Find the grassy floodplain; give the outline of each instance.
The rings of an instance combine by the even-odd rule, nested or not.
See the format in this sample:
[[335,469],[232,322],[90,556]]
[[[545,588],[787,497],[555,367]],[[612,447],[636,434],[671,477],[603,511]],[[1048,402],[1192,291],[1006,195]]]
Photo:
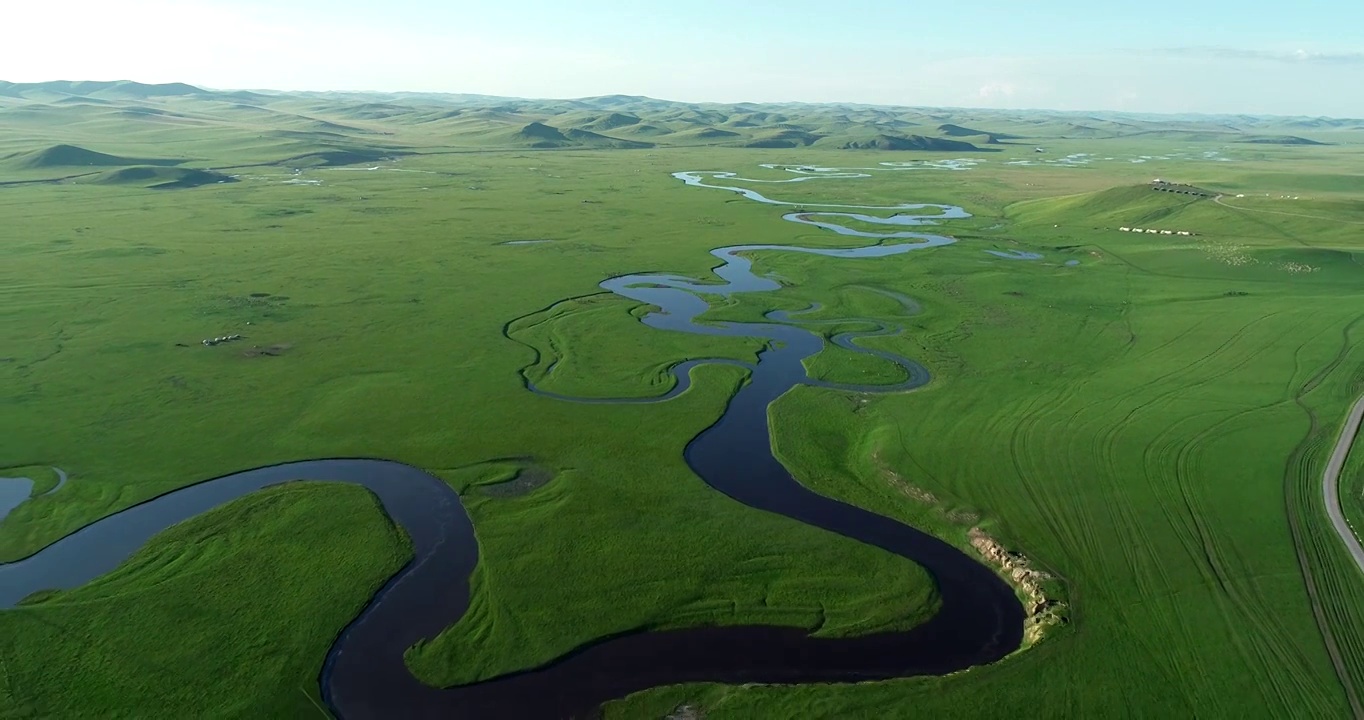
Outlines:
[[[364,606],[374,591],[411,557],[404,537],[391,524],[367,491],[352,486],[308,483],[267,489],[195,518],[165,532],[116,571],[78,589],[35,597],[4,615],[6,692],[0,695],[8,717],[143,716],[196,716],[208,710],[223,716],[258,717],[314,716],[318,711],[317,677],[323,658],[337,631]],[[332,539],[326,544],[315,542],[316,535]]]
[[[641,107],[623,127],[666,126],[692,146],[613,149],[580,134],[549,150],[525,146],[524,132],[397,120],[352,99],[237,99],[261,112],[196,97],[119,99],[120,105],[188,116],[120,115],[94,103],[61,116],[51,98],[0,105],[16,130],[0,139],[4,182],[97,173],[61,182],[0,185],[2,328],[0,467],[61,466],[72,478],[59,493],[24,503],[0,525],[0,559],[16,559],[105,514],[193,481],[265,463],[324,456],[384,456],[433,470],[465,495],[482,553],[469,615],[408,657],[420,678],[447,685],[540,664],[596,638],[633,629],[721,622],[775,622],[835,635],[914,625],[936,607],[931,579],[908,562],[727,501],[693,478],[680,457],[686,441],[717,418],[743,374],[734,367],[698,369],[692,391],[662,406],[590,406],[528,394],[521,374],[560,394],[636,398],[666,391],[671,364],[698,356],[753,360],[759,342],[664,333],[638,325],[642,310],[595,287],[613,274],[657,270],[707,278],[714,247],[744,242],[848,247],[853,239],[779,220],[783,210],[673,180],[674,170],[729,170],[759,181],[791,176],[761,163],[857,168],[961,155],[847,150],[825,140],[794,148],[715,147],[664,108]],[[756,262],[789,284],[779,293],[734,297],[707,318],[756,321],[767,310],[824,306],[801,319],[873,318],[905,331],[859,342],[923,361],[936,379],[917,393],[865,396],[801,387],[771,408],[777,454],[812,489],[923,526],[960,545],[977,524],[1055,575],[1070,607],[1070,625],[1007,661],[950,677],[845,686],[659,688],[607,706],[610,717],[659,717],[685,704],[715,717],[1058,716],[1345,716],[1364,685],[1363,583],[1323,519],[1319,468],[1345,410],[1364,384],[1360,288],[1364,199],[1358,146],[1267,145],[1182,136],[1082,137],[1070,121],[985,116],[957,123],[1031,138],[978,156],[972,170],[876,170],[870,178],[739,184],[790,202],[961,204],[975,217],[946,226],[958,244],[869,261],[761,252]],[[113,575],[0,614],[0,709],[18,717],[99,713],[115,701],[126,715],[292,716],[312,711],[316,671],[334,635],[404,558],[404,544],[362,491],[319,484],[262,492],[168,531]],[[898,381],[897,368],[832,347],[809,361],[812,375],[838,381]],[[530,462],[554,475],[544,486],[510,498],[489,489]],[[1149,191],[1154,176],[1226,191],[1225,204]],[[1354,519],[1364,516],[1364,462],[1355,456],[1342,479]],[[152,189],[198,176],[167,167],[237,175],[236,182]],[[76,168],[62,143],[114,157]],[[1119,232],[1136,225],[1196,231],[1190,238]],[[613,109],[574,120],[611,135]],[[984,249],[1038,251],[1039,261],[1000,260]],[[179,649],[152,645],[169,624],[187,639]],[[222,668],[268,662],[279,672],[241,675]],[[200,338],[244,334],[243,343],[203,348]],[[923,306],[917,315],[877,290],[906,294]],[[703,108],[686,122],[733,128]],[[1077,167],[1053,161],[1076,152],[1095,156]],[[213,578],[213,608],[201,608],[205,578]],[[769,130],[728,129],[748,144]],[[863,325],[818,325],[829,335]],[[107,662],[110,652],[148,662]]]

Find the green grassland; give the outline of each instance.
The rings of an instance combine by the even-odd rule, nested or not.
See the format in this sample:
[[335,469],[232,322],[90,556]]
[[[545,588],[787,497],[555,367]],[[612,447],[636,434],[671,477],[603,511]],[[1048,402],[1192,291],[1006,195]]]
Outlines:
[[[413,654],[413,668],[434,681],[457,683],[544,662],[596,637],[634,629],[700,622],[787,622],[830,633],[912,625],[936,607],[931,583],[920,569],[899,559],[777,517],[757,515],[708,490],[686,470],[680,455],[685,442],[717,417],[739,377],[733,368],[703,369],[696,390],[662,407],[583,406],[537,397],[523,390],[518,370],[534,361],[530,348],[503,337],[504,324],[568,297],[596,292],[595,282],[626,268],[648,268],[658,261],[658,241],[615,232],[633,201],[586,205],[539,190],[556,185],[503,158],[483,158],[458,170],[526,197],[522,210],[544,213],[538,222],[505,211],[509,198],[412,173],[330,172],[322,186],[279,185],[266,180],[167,193],[88,186],[24,186],[10,189],[33,230],[10,253],[29,262],[13,287],[30,301],[5,319],[31,337],[30,352],[5,365],[18,391],[6,416],[6,457],[58,457],[84,480],[57,497],[35,499],[16,510],[5,522],[6,554],[19,557],[104,513],[184,484],[243,467],[306,457],[366,455],[402,459],[460,479],[459,469],[492,458],[530,455],[558,472],[540,492],[514,499],[470,498],[483,552],[474,609],[458,627]],[[619,338],[618,355],[630,368],[659,366],[675,348]],[[580,169],[614,182],[621,168],[592,170],[604,157],[554,159],[550,175]],[[506,246],[499,243],[577,225],[561,245]],[[706,254],[677,250],[671,263],[687,272],[704,273]],[[234,330],[249,336],[242,345],[203,348],[197,340]],[[72,280],[41,279],[42,266],[66,255]],[[664,195],[673,183],[663,172],[648,185],[615,193]],[[474,202],[452,206],[425,200],[438,186]],[[753,344],[699,347],[751,358]],[[77,192],[91,204],[75,216],[61,198]],[[617,304],[621,327],[638,328],[628,306]],[[603,217],[584,226],[571,218],[585,208]],[[250,354],[256,345],[288,348],[278,356]],[[594,195],[611,196],[611,183],[588,184]],[[120,276],[140,274],[135,297]],[[704,548],[679,564],[678,547]],[[567,254],[583,274],[561,273]],[[155,407],[154,427],[134,420]],[[661,228],[679,242],[690,228]],[[56,428],[42,419],[53,415],[73,420]],[[598,394],[631,394],[602,382]],[[127,384],[150,361],[157,370]],[[395,221],[414,232],[394,235]],[[104,440],[89,444],[95,426]],[[602,516],[612,506],[630,511]]]
[[[1353,450],[1340,477],[1340,492],[1342,500],[1342,508],[1350,525],[1358,537],[1364,537],[1364,451]],[[1358,393],[1364,393],[1364,373],[1357,379],[1354,390]]]
[[265,490],[204,514],[164,532],[115,571],[79,589],[41,595],[1,614],[0,710],[7,717],[147,716],[170,717],[200,716],[207,710],[224,717],[302,717],[318,715],[317,676],[333,639],[385,581],[411,557],[405,538],[388,520],[373,497],[362,488],[326,483],[299,483]]
[[[1015,264],[1006,271],[927,270],[895,286],[933,308],[958,308],[946,322],[923,322],[951,331],[919,335],[917,351],[940,376],[924,391],[902,396],[874,396],[856,406],[827,391],[804,388],[782,399],[773,409],[778,449],[797,474],[819,490],[962,539],[967,525],[946,519],[951,512],[983,513],[989,528],[1063,578],[1076,610],[1072,631],[997,666],[944,680],[913,680],[825,691],[706,687],[648,693],[619,706],[622,717],[697,702],[715,717],[878,716],[892,703],[912,701],[915,715],[998,716],[1020,712],[1098,714],[1113,711],[1111,695],[1059,689],[1049,677],[1082,677],[1117,694],[1143,714],[1237,716],[1339,715],[1349,712],[1314,625],[1285,513],[1285,481],[1295,483],[1287,511],[1304,520],[1313,572],[1333,589],[1322,601],[1348,624],[1359,597],[1359,573],[1339,553],[1316,505],[1319,466],[1288,469],[1286,461],[1309,431],[1308,415],[1293,400],[1344,351],[1343,367],[1360,367],[1358,336],[1341,334],[1361,313],[1340,298],[1355,291],[1322,271],[1294,284],[1232,272],[1196,248],[1173,249],[1118,233],[1091,246],[1094,252],[1137,259],[1181,253],[1189,275],[1151,274],[1132,264],[1106,258],[1077,269]],[[1343,370],[1305,398],[1328,434],[1353,395]],[[885,477],[882,461],[936,496],[938,505],[909,500]],[[821,282],[778,255],[768,262],[804,290]],[[890,259],[858,282],[908,275]],[[1352,674],[1359,655],[1343,658]],[[1224,295],[1234,285],[1250,295]]]
[[[752,361],[760,342],[659,332],[639,325],[641,309],[596,287],[610,275],[654,270],[708,278],[713,248],[742,242],[847,247],[853,239],[779,220],[786,210],[673,180],[674,170],[731,170],[753,180],[790,177],[759,163],[854,167],[963,155],[837,149],[871,122],[914,122],[900,133],[959,138],[997,149],[971,170],[883,170],[869,178],[741,185],[789,202],[955,203],[976,216],[941,226],[958,244],[873,260],[841,260],[796,253],[757,252],[758,272],[776,272],[786,289],[719,302],[707,320],[758,320],[770,309],[823,308],[795,319],[829,335],[871,325],[827,320],[867,317],[903,330],[857,343],[915,358],[935,380],[912,394],[862,395],[800,387],[771,408],[775,450],[797,477],[815,490],[904,520],[966,548],[967,530],[979,525],[1050,572],[1072,622],[1037,645],[994,665],[946,677],[847,686],[658,688],[609,705],[611,717],[657,717],[688,704],[714,717],[1061,716],[1345,716],[1364,685],[1364,585],[1320,511],[1320,464],[1363,377],[1360,147],[1341,141],[1350,126],[1289,127],[1287,119],[1256,121],[1243,135],[1300,134],[1337,145],[1261,145],[1223,136],[1191,140],[1201,125],[1171,118],[1157,136],[1128,135],[1110,120],[981,113],[946,119],[925,112],[700,106],[611,98],[501,109],[429,98],[201,94],[112,86],[16,91],[1,113],[0,213],[9,236],[1,248],[0,467],[60,466],[74,478],[60,493],[27,501],[0,524],[0,559],[18,559],[96,518],[190,482],[261,464],[324,456],[380,456],[432,469],[463,494],[481,543],[470,614],[408,655],[413,671],[434,684],[462,683],[542,663],[593,639],[630,630],[701,623],[778,622],[833,635],[913,626],[937,607],[930,578],[908,562],[775,516],[748,510],[705,488],[680,458],[685,442],[716,419],[744,374],[734,366],[697,369],[690,391],[663,405],[581,405],[531,395],[525,381],[568,396],[649,397],[672,387],[671,365],[700,356]],[[115,708],[132,716],[291,716],[312,712],[317,668],[335,633],[404,557],[403,543],[362,490],[311,484],[258,493],[168,531],[110,577],[0,615],[4,711],[43,717]],[[806,362],[813,376],[840,382],[899,382],[899,367],[832,346]],[[747,148],[780,122],[826,136],[805,147]],[[1227,204],[1150,191],[1153,176],[1228,192]],[[553,477],[523,495],[492,492],[527,461]],[[1354,520],[1364,519],[1364,461],[1355,455],[1342,482]],[[1079,167],[1009,165],[1072,153],[1101,158]],[[1193,231],[1191,238],[1120,233],[1135,224]],[[271,678],[239,673],[264,657],[260,639],[270,637]],[[985,248],[1039,251],[1041,261],[993,259]],[[159,189],[204,171],[236,179]],[[214,610],[191,611],[208,576]],[[515,136],[533,121],[558,130],[531,129],[547,149]],[[163,647],[165,623],[187,636],[182,647]],[[198,340],[231,333],[244,341],[207,349]],[[923,306],[915,315],[880,290],[906,294]],[[581,133],[652,143],[626,150]],[[989,144],[986,134],[1027,136],[1013,145]]]
[[[591,639],[632,629],[757,622],[798,626],[828,637],[910,627],[927,618],[938,606],[931,582],[918,566],[779,517],[749,511],[705,488],[677,466],[685,443],[706,424],[687,426],[679,415],[670,415],[679,432],[667,433],[652,418],[654,406],[636,406],[616,415],[615,422],[656,438],[648,449],[616,445],[634,457],[611,456],[608,470],[593,470],[591,439],[584,435],[585,451],[543,488],[523,497],[508,498],[472,493],[455,478],[474,519],[483,556],[474,577],[473,605],[464,618],[450,630],[409,654],[409,664],[422,679],[437,685],[464,683],[550,661]],[[736,368],[706,368],[695,373],[698,387],[675,400],[696,419],[706,418],[694,411],[723,401],[743,377]],[[602,512],[616,506],[629,512]]]

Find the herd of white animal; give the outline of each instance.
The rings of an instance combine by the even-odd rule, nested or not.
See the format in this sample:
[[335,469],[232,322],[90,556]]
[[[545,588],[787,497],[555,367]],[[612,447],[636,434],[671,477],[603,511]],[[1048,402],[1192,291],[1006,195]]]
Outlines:
[[202,344],[205,346],[214,346],[218,344],[238,340],[243,337],[239,334],[233,334],[231,335],[207,339],[202,340]]
[[1118,230],[1124,232],[1128,232],[1152,234],[1187,236],[1192,236],[1197,233],[1181,230],[1177,231],[1173,230],[1163,230],[1123,227],[1119,227]]

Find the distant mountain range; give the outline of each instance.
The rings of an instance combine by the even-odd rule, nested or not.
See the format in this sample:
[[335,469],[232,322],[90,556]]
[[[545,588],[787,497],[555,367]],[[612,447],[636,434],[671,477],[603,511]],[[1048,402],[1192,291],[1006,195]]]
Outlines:
[[[891,107],[856,104],[769,103],[685,103],[639,96],[613,95],[573,99],[532,99],[433,93],[282,92],[261,90],[216,91],[181,83],[146,84],[129,81],[68,81],[13,83],[0,81],[0,172],[30,174],[45,168],[163,167],[228,159],[243,163],[272,160],[300,165],[366,162],[431,148],[466,149],[643,149],[661,147],[813,148],[952,153],[988,152],[1061,140],[1142,140],[1299,145],[1361,141],[1364,137],[1364,120],[1298,117],[1212,116]],[[175,173],[151,173],[162,180]]]

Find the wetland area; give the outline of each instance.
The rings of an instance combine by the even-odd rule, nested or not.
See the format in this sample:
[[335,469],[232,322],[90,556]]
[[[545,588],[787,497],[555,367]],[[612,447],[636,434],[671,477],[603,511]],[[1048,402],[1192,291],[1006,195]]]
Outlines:
[[1195,118],[840,106],[697,105],[618,96],[548,101],[234,93],[120,83],[0,84],[0,221],[19,232],[0,248],[0,392],[0,717],[561,717],[734,719],[760,717],[1364,717],[1364,580],[1355,530],[1364,526],[1364,463],[1354,441],[1364,409],[1364,259],[1359,130],[1330,118]]
[[[331,646],[321,677],[322,697],[334,715],[341,718],[416,717],[577,717],[592,713],[600,703],[653,687],[687,682],[762,683],[853,682],[952,672],[997,660],[1018,648],[1022,638],[1024,613],[1011,588],[988,567],[940,539],[892,519],[815,493],[800,484],[771,452],[767,415],[770,404],[800,383],[859,393],[911,390],[929,382],[927,370],[907,358],[860,349],[856,338],[892,332],[890,328],[840,335],[834,340],[851,352],[871,352],[906,369],[909,380],[894,386],[836,384],[809,379],[802,362],[822,350],[823,337],[799,325],[798,313],[768,312],[771,323],[696,323],[710,307],[705,297],[779,290],[780,283],[754,274],[750,254],[778,251],[867,260],[953,243],[947,236],[894,232],[883,237],[920,242],[835,249],[740,244],[711,252],[725,263],[713,271],[722,284],[657,273],[624,275],[603,281],[601,288],[654,309],[640,321],[658,330],[763,339],[767,346],[720,418],[685,447],[686,464],[710,487],[751,508],[772,512],[888,551],[921,565],[934,577],[943,605],[931,620],[908,631],[851,638],[813,638],[801,630],[759,626],[688,629],[626,635],[587,646],[548,666],[464,687],[439,689],[422,684],[404,666],[405,649],[457,623],[468,607],[468,578],[479,557],[473,527],[457,493],[440,479],[400,463],[370,459],[329,459],[297,462],[234,473],[171,492],[98,521],[17,562],[0,565],[0,607],[11,607],[34,592],[77,587],[113,570],[153,536],[175,524],[262,488],[298,479],[355,482],[373,492],[413,545],[413,561],[385,584]],[[691,361],[673,369],[679,383],[674,392],[649,402],[663,401],[688,388],[690,371],[706,361]],[[934,206],[943,211],[936,219],[969,217],[960,207]],[[921,225],[928,216],[897,215],[894,225]],[[899,210],[923,210],[929,205],[900,205]],[[843,228],[841,234],[880,237]],[[898,298],[909,309],[917,309],[911,298]]]

